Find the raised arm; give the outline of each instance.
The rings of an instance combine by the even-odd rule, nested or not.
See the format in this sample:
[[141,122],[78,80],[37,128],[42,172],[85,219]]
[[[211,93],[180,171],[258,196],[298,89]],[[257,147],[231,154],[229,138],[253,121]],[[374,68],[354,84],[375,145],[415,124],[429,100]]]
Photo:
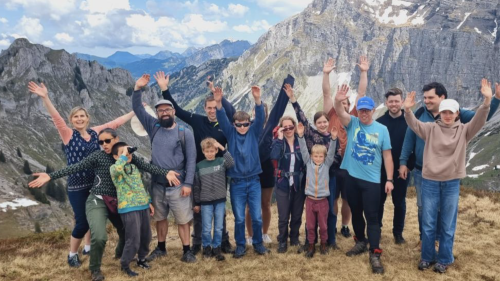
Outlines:
[[434,123],[430,122],[424,123],[417,119],[413,113],[411,109],[415,104],[415,98],[416,93],[415,91],[408,93],[404,103],[405,112],[404,116],[409,128],[415,132],[415,134],[425,141],[430,128]]
[[338,130],[335,126],[333,126],[331,132],[331,138],[330,143],[325,161],[325,165],[329,167],[334,163],[335,158],[336,146]]
[[137,80],[134,88],[134,92],[132,96],[132,104],[133,110],[139,120],[150,136],[154,127],[158,120],[147,113],[142,103],[142,96],[141,89],[147,85],[150,79],[149,74],[144,74]]
[[362,97],[366,95],[367,88],[368,84],[368,80],[367,73],[369,69],[369,62],[367,57],[365,56],[360,56],[360,62],[356,65],[359,67],[360,71],[360,79],[358,87],[358,96],[357,96],[355,104],[357,104],[357,100]]
[[193,118],[191,117],[195,114],[187,111],[181,108],[176,102],[171,95],[168,87],[169,81],[169,75],[165,75],[164,71],[159,71],[155,73],[154,77],[156,81],[162,92],[162,95],[163,99],[170,101],[172,103],[175,110],[175,115],[183,121],[188,124],[192,126]]
[[333,107],[333,102],[330,83],[329,78],[330,73],[335,69],[335,61],[333,58],[329,58],[324,64],[323,71],[323,79],[322,83],[323,99],[324,103],[323,104],[323,111],[328,113]]
[[304,134],[306,138],[311,135],[312,129],[311,125],[308,121],[308,120],[300,106],[295,98],[293,88],[289,85],[285,84],[285,91],[287,95],[288,96],[296,115],[298,122],[302,123],[304,126]]
[[299,122],[297,128],[298,138],[300,149],[301,154],[303,159],[303,161],[306,165],[310,160],[310,154],[309,154],[306,142],[304,138],[304,131],[305,129],[303,124]]
[[492,98],[492,94],[491,83],[486,80],[487,79],[482,79],[481,92],[484,98],[483,102],[478,109],[476,113],[470,122],[466,124],[467,135],[466,139],[469,141],[477,134],[484,125],[486,121],[488,114],[490,110],[490,106]]
[[265,116],[264,107],[261,101],[261,91],[260,87],[256,86],[252,86],[251,91],[255,101],[255,117],[254,121],[251,125],[250,130],[252,130],[258,139],[263,129],[265,121]]
[[278,138],[273,140],[272,143],[271,147],[270,158],[273,160],[279,160],[283,155],[283,148],[284,144],[283,135],[283,128],[279,128],[278,133]]
[[229,138],[233,132],[234,129],[230,122],[222,105],[223,92],[221,88],[217,87],[214,91],[214,98],[216,102],[217,106],[216,116],[220,127],[227,139],[229,139]]
[[[228,118],[230,122],[234,122],[233,117],[236,112],[236,111],[233,105],[223,96],[221,101],[222,103],[222,107],[225,109],[226,115]],[[210,76],[208,76],[206,82],[208,87],[212,93],[213,95],[214,93],[216,88],[214,87],[213,82],[210,78]]]
[[348,90],[349,92],[349,87],[345,84],[338,88],[338,90],[336,96],[335,95],[334,107],[341,122],[343,126],[347,127],[351,120],[351,115],[348,114],[343,107],[342,102],[343,101],[348,98],[347,95]]
[[92,129],[98,133],[99,135],[99,132],[106,128],[109,128],[116,129],[124,124],[130,120],[135,115],[134,111],[133,111],[121,116],[114,120],[99,126],[92,127]]

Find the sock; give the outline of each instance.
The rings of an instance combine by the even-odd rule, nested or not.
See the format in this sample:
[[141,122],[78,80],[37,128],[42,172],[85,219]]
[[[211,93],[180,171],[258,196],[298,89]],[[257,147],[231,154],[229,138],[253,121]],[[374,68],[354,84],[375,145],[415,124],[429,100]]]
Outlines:
[[349,225],[344,225],[343,223],[342,228],[347,228],[348,226]]
[[76,253],[69,252],[69,256],[70,258],[78,254]]
[[158,242],[158,248],[163,251],[166,251],[166,243],[165,241],[163,242]]
[[88,252],[90,251],[91,247],[90,245],[85,245],[84,248],[85,251]]
[[190,245],[183,245],[183,252],[184,254],[190,250]]

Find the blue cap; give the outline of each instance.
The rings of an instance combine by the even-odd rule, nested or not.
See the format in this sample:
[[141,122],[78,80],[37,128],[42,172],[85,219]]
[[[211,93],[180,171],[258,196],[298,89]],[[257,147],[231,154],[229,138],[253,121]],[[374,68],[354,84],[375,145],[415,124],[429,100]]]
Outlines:
[[356,108],[358,110],[364,109],[371,110],[375,107],[375,104],[372,98],[368,97],[365,96],[365,97],[360,98],[357,103]]

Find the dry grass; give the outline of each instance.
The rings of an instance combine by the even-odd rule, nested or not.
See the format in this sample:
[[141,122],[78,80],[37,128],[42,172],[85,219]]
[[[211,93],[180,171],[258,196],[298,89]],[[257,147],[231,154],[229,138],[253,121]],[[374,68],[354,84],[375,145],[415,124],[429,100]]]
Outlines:
[[[341,250],[332,252],[327,256],[316,255],[312,260],[296,253],[296,249],[292,247],[286,255],[276,254],[277,243],[271,244],[272,254],[264,257],[258,256],[250,249],[244,258],[236,260],[226,254],[227,261],[203,260],[200,255],[196,264],[185,264],[180,262],[181,246],[176,233],[176,227],[171,226],[167,245],[169,252],[168,256],[152,263],[153,268],[149,271],[137,269],[141,276],[135,280],[300,280],[482,280],[500,280],[500,205],[497,194],[489,194],[492,199],[485,193],[478,194],[465,188],[461,197],[454,251],[456,262],[443,276],[430,271],[421,272],[416,269],[421,254],[415,248],[418,237],[418,229],[415,193],[410,188],[407,203],[407,217],[405,235],[408,243],[402,246],[394,245],[392,238],[392,204],[386,204],[386,214],[382,236],[381,246],[384,250],[383,261],[387,272],[382,276],[376,276],[371,273],[367,254],[352,258],[345,257],[345,253],[353,244],[353,240],[338,236],[338,242]],[[83,266],[78,269],[70,269],[66,263],[68,230],[53,233],[37,235],[24,238],[5,240],[0,240],[0,280],[89,280],[88,257],[83,258]],[[116,236],[110,227],[110,239],[107,246],[102,268],[107,280],[129,280],[119,270],[119,261],[113,259]],[[277,233],[277,221],[276,206],[274,205],[271,232],[274,241]],[[228,226],[232,237],[232,215],[228,215]]]

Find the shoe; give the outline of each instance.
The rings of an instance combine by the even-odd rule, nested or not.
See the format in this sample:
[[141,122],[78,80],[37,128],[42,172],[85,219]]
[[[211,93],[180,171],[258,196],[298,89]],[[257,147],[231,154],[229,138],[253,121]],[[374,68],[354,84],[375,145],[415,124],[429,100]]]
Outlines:
[[196,255],[200,252],[202,247],[201,244],[194,244],[191,249],[191,251],[192,251],[194,255]]
[[287,242],[279,242],[279,245],[277,251],[279,253],[286,253],[287,251]]
[[434,272],[441,273],[446,273],[447,267],[449,266],[440,263],[436,263],[433,268]]
[[309,244],[307,240],[306,240],[305,244],[301,246],[299,246],[298,250],[297,248],[297,253],[299,254],[303,254],[302,253],[307,251],[309,247]]
[[327,243],[326,245],[328,249],[336,250],[340,249],[336,243],[331,244]]
[[351,234],[348,226],[343,226],[341,229],[341,235],[345,237],[346,238],[352,237],[351,236]]
[[422,260],[421,260],[418,265],[418,269],[421,270],[425,270],[430,268],[435,262],[429,262]]
[[299,246],[300,244],[300,242],[298,241],[291,241],[290,244],[290,246]]
[[311,244],[309,244],[308,246],[307,253],[306,251],[305,255],[307,258],[312,258],[314,256],[315,250],[315,245]]
[[81,266],[81,262],[80,262],[78,254],[76,254],[72,257],[71,258],[68,254],[68,263],[70,267],[72,267],[77,268]]
[[128,275],[130,277],[135,277],[139,275],[139,274],[133,271],[128,267],[124,268],[122,266],[121,271],[122,271]]
[[272,243],[272,241],[268,234],[263,234],[262,237],[264,243]]
[[217,247],[212,249],[212,256],[218,261],[224,261],[225,259],[224,255],[222,255],[221,247]]
[[259,243],[261,244],[256,244],[252,247],[254,247],[254,251],[259,255],[264,255],[270,253],[270,250],[266,248],[263,244],[264,243]]
[[167,250],[164,251],[162,250],[158,247],[156,247],[150,254],[146,259],[149,262],[153,261],[153,260],[167,255]]
[[234,253],[234,249],[233,251],[232,246],[229,240],[225,240],[227,241],[222,241],[221,245],[221,249],[222,253],[229,254],[230,254]]
[[382,250],[378,249],[376,249],[372,252],[370,252],[369,259],[372,268],[372,272],[376,274],[382,274],[384,273],[384,269],[380,259],[382,252]]
[[212,256],[212,247],[210,246],[206,246],[208,247],[204,247],[203,250],[203,257],[206,258],[211,258]]
[[399,245],[407,243],[406,242],[406,241],[402,235],[403,234],[396,234],[394,235],[395,243],[395,244]]
[[327,244],[325,243],[321,243],[320,248],[320,254],[322,255],[324,255],[328,254],[329,250]]
[[367,242],[365,241],[356,241],[356,243],[354,247],[349,250],[346,254],[348,256],[352,256],[359,255],[367,251],[368,251],[367,244]]
[[191,250],[188,250],[188,251],[184,253],[181,259],[181,261],[188,263],[192,263],[196,262],[196,258],[195,256]]
[[144,269],[150,269],[151,267],[146,260],[147,259],[142,259],[144,260],[137,260],[137,266]]
[[246,244],[250,246],[253,245],[253,241],[252,237],[247,237],[246,240]]
[[92,281],[103,281],[105,278],[101,271],[100,270],[96,270],[91,272]]
[[233,258],[240,258],[246,255],[246,247],[244,246],[237,245],[236,249],[233,255]]
[[90,255],[90,250],[88,251],[87,252],[84,248],[82,251],[82,255],[86,256],[84,255]]

